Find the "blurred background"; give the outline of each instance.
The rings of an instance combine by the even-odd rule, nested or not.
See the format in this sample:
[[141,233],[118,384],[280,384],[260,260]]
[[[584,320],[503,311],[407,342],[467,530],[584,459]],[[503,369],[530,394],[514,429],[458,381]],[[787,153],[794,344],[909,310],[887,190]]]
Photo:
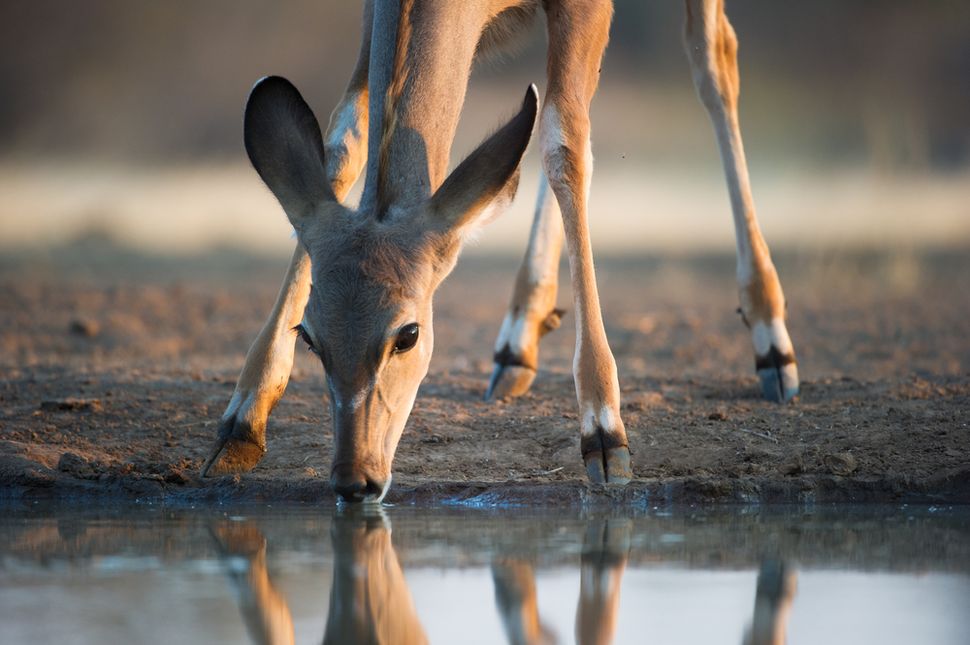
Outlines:
[[[294,244],[283,213],[246,163],[241,136],[242,107],[251,84],[266,73],[286,75],[300,88],[324,124],[343,89],[357,54],[361,6],[344,0],[228,0],[151,2],[124,0],[37,0],[0,4],[0,254],[95,239],[154,253],[195,254],[226,247],[282,257]],[[962,0],[821,0],[805,3],[733,1],[727,7],[741,42],[741,119],[760,217],[769,242],[777,249],[960,247],[970,241],[970,4]],[[681,44],[683,9],[681,2],[618,0],[600,89],[593,106],[594,176],[591,217],[594,247],[599,254],[732,250],[733,231],[716,144],[705,112],[696,99]],[[473,77],[453,155],[453,164],[514,109],[527,83],[544,84],[544,24],[540,19],[520,56],[480,66]],[[533,150],[515,206],[486,232],[470,253],[520,255],[527,236],[539,165]]]

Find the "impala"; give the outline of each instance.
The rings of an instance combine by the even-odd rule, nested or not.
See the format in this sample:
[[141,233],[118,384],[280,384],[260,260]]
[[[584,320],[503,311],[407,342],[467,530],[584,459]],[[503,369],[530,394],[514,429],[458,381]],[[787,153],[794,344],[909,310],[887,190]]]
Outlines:
[[[590,481],[625,483],[632,478],[628,442],[621,415],[616,365],[605,335],[594,272],[586,212],[592,170],[589,107],[597,86],[613,10],[610,0],[399,0],[365,2],[362,46],[346,93],[334,111],[325,138],[310,108],[291,84],[278,76],[261,79],[251,91],[245,114],[245,145],[252,164],[279,201],[299,238],[277,302],[249,353],[202,474],[252,469],[265,451],[265,422],[284,391],[293,362],[294,335],[300,336],[325,366],[334,430],[331,486],[344,501],[380,500],[388,489],[394,453],[430,359],[433,345],[432,296],[455,264],[464,239],[503,208],[515,194],[521,160],[537,119],[543,175],[529,244],[495,348],[495,366],[486,396],[511,397],[527,391],[537,371],[539,338],[559,324],[561,312],[555,308],[559,255],[565,237],[576,316],[576,344],[573,371],[579,408],[580,446]],[[768,399],[789,400],[798,392],[797,368],[785,321],[785,298],[755,216],[737,116],[738,82],[735,33],[725,17],[722,0],[687,0],[685,43],[698,93],[713,123],[726,174],[737,238],[737,274],[742,318],[750,330],[758,373]],[[449,155],[474,58],[499,47],[528,26],[542,7],[548,26],[548,75],[541,112],[536,87],[529,87],[518,113],[448,174]],[[360,205],[352,209],[342,202],[367,164]]]

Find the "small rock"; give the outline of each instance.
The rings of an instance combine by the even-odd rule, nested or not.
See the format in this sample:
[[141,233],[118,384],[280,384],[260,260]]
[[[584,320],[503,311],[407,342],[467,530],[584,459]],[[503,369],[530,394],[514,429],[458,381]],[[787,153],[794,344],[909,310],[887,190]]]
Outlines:
[[69,452],[65,452],[60,457],[57,466],[57,470],[63,472],[79,477],[86,475],[92,474],[90,463],[86,459],[75,453]]
[[164,476],[164,482],[177,485],[182,485],[186,484],[188,480],[183,472],[173,467],[171,467]]
[[857,468],[857,461],[851,453],[845,452],[826,455],[823,459],[823,463],[828,470],[835,475],[846,476],[851,475]]
[[727,420],[727,416],[724,412],[720,411],[714,411],[708,415],[708,420],[723,421]]
[[797,457],[791,461],[780,466],[778,470],[783,476],[792,476],[800,474],[805,471],[804,463],[800,457]]
[[55,481],[53,475],[46,469],[41,470],[33,468],[29,468],[23,472],[24,483],[29,486],[42,487],[49,487],[53,486]]
[[84,412],[99,412],[103,411],[103,405],[99,399],[89,399],[69,397],[62,399],[43,400],[40,405],[40,409],[44,411],[61,411]]
[[100,325],[97,321],[85,318],[75,318],[70,322],[69,327],[70,333],[76,335],[88,338],[92,338],[98,335],[101,329]]

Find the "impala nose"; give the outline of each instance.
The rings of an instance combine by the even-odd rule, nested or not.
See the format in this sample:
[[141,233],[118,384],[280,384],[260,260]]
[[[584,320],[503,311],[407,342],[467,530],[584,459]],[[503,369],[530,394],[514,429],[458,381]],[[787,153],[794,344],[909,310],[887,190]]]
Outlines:
[[379,481],[366,476],[361,473],[348,470],[338,469],[331,474],[331,484],[333,489],[342,501],[350,503],[365,502],[379,502],[383,497],[386,487],[386,481]]

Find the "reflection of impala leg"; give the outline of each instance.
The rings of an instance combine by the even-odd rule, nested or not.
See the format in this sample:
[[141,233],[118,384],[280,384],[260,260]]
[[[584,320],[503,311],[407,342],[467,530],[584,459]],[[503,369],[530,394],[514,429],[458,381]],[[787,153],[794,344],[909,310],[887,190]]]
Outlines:
[[270,413],[282,396],[288,381],[293,362],[295,339],[293,328],[300,322],[309,293],[310,283],[310,261],[302,246],[298,243],[275,305],[268,319],[250,349],[232,397],[220,421],[217,438],[202,471],[202,475],[246,471],[254,467],[265,452],[265,426]]
[[576,619],[576,632],[577,644],[607,644],[613,642],[617,617],[622,576],[626,566],[631,540],[632,522],[628,520],[607,520],[603,521],[591,521],[587,527],[581,564],[580,596]]
[[740,312],[751,332],[756,358],[756,366],[766,398],[778,402],[790,400],[799,393],[799,383],[794,351],[785,323],[786,305],[780,282],[756,218],[738,117],[739,78],[737,64],[737,38],[723,11],[723,0],[687,0],[685,47],[692,66],[694,83],[713,123],[726,175],[734,219],[737,244],[737,277],[739,286]]
[[607,43],[612,5],[602,0],[560,0],[547,3],[549,40],[548,89],[540,123],[540,137],[544,168],[561,210],[569,260],[576,316],[576,347],[573,370],[581,418],[581,448],[589,477],[592,482],[627,483],[632,477],[626,433],[619,411],[619,388],[615,361],[608,344],[599,303],[587,218],[588,193],[592,170],[590,139],[589,106],[598,82],[600,62]]
[[743,645],[783,645],[786,641],[787,625],[796,588],[796,573],[784,561],[766,560],[762,565],[758,578],[752,623],[745,636]]
[[532,565],[524,561],[515,559],[501,559],[493,563],[492,571],[495,588],[495,601],[510,645],[537,645],[556,642],[555,634],[541,623],[538,610],[535,575]]
[[[310,288],[310,259],[298,242],[276,302],[266,322],[250,348],[230,401],[221,418],[216,440],[202,469],[202,475],[249,471],[265,454],[265,428],[268,417],[283,395],[292,369],[296,337],[294,329],[302,320]],[[333,112],[324,147],[327,173],[336,197],[342,201],[355,183],[366,160],[368,117],[367,69],[369,57],[372,10],[372,2],[365,4],[362,46],[359,58],[346,94]]]
[[541,337],[559,326],[563,310],[555,308],[558,285],[558,269],[563,236],[563,225],[557,202],[549,188],[547,178],[543,173],[540,177],[539,193],[527,250],[517,276],[511,302],[495,343],[495,367],[485,396],[486,400],[493,398],[514,397],[526,393],[535,377],[538,364],[538,348]]
[[[266,559],[266,541],[259,529],[248,523],[226,522],[209,530],[226,562],[227,572],[233,584],[240,610],[252,642],[282,645],[295,642],[294,627],[290,610],[285,598],[274,585],[268,574]],[[245,561],[245,566],[239,567],[239,560]]]

